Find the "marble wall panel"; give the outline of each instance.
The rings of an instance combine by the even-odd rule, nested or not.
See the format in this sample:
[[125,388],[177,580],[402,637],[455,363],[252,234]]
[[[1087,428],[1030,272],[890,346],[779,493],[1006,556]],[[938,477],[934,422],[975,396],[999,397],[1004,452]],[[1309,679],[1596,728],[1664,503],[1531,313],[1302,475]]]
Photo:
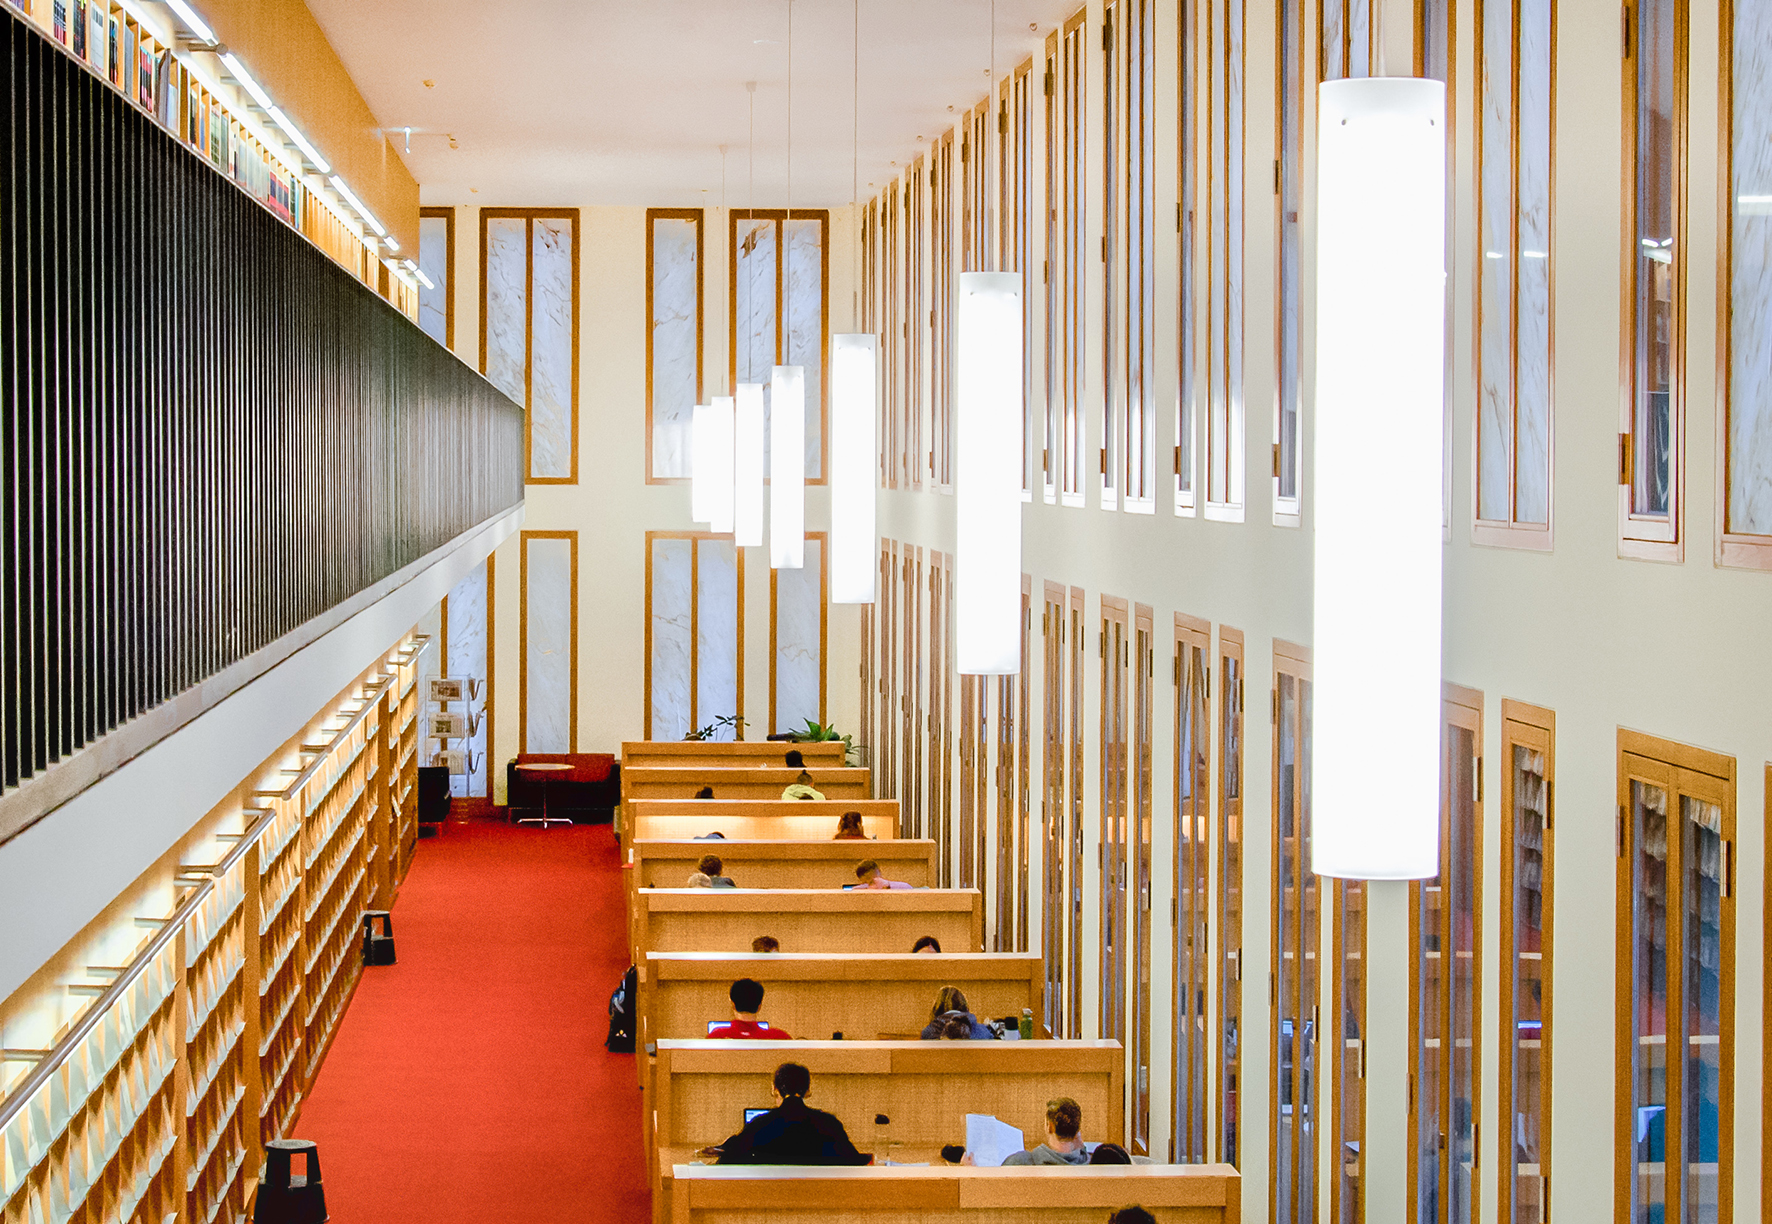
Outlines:
[[488,679],[487,654],[488,601],[489,595],[487,565],[483,561],[454,587],[448,595],[446,636],[448,657],[444,662],[443,674],[448,677],[474,680],[481,686],[479,695],[469,697],[465,710],[480,713],[480,720],[473,735],[461,745],[468,754],[469,774],[451,776],[451,794],[466,797],[485,797],[489,795],[484,711],[486,707],[485,685]]
[[[695,720],[702,727],[720,717],[740,712],[738,691],[739,623],[740,593],[736,550],[730,540],[708,539],[697,541],[696,703]],[[725,728],[714,738],[727,741],[736,737]]]
[[440,344],[448,345],[448,301],[453,288],[448,275],[449,259],[448,241],[450,225],[448,218],[439,216],[425,216],[420,219],[419,269],[433,282],[433,288],[426,288],[421,281],[419,288],[419,325],[424,332]]
[[1734,7],[1733,120],[1733,193],[1730,361],[1728,531],[1772,536],[1772,0],[1737,0]]
[[572,683],[575,666],[573,540],[565,538],[525,536],[522,542],[525,569],[526,633],[523,645],[526,677],[522,752],[572,753]]
[[741,220],[737,223],[736,236],[737,247],[732,298],[735,321],[736,344],[734,363],[736,383],[768,383],[772,367],[776,362],[776,279],[777,275],[776,224],[773,220]]
[[651,316],[651,373],[652,472],[654,478],[685,478],[690,476],[690,422],[699,392],[697,359],[701,343],[698,292],[697,223],[688,219],[659,217],[652,218]]
[[824,284],[823,261],[824,223],[818,220],[793,220],[785,222],[785,318],[786,338],[784,363],[804,367],[806,395],[805,450],[805,478],[810,481],[823,478],[822,463],[824,407],[823,398],[824,314]]
[[1518,99],[1518,282],[1516,356],[1516,407],[1515,520],[1522,523],[1549,524],[1551,411],[1550,326],[1550,244],[1552,0],[1518,0],[1520,29]]
[[805,541],[805,563],[801,569],[774,570],[775,594],[773,655],[775,671],[771,732],[783,732],[803,726],[807,720],[822,721],[820,696],[825,648],[821,618],[824,551],[822,539],[810,538]]
[[1348,48],[1346,68],[1346,76],[1353,78],[1362,78],[1370,75],[1370,35],[1372,0],[1350,0],[1348,18]]
[[[1321,7],[1320,24],[1323,49],[1322,74],[1324,79],[1338,79],[1348,75],[1343,46],[1344,0],[1325,0]],[[1359,0],[1353,0],[1356,7]]]
[[527,224],[525,219],[496,217],[486,220],[485,349],[485,376],[497,387],[518,404],[527,404]]
[[1510,521],[1513,451],[1513,193],[1512,86],[1513,41],[1510,3],[1490,1],[1483,27],[1480,193],[1482,258],[1479,275],[1480,298],[1477,517],[1493,521]]
[[660,538],[650,541],[652,551],[648,600],[651,642],[648,739],[677,740],[693,729],[692,654],[694,647],[692,611],[692,540]]
[[574,227],[570,218],[536,218],[534,224],[532,255],[534,298],[531,333],[530,478],[564,480],[574,477],[574,389],[573,367],[575,323],[577,308],[573,293]]

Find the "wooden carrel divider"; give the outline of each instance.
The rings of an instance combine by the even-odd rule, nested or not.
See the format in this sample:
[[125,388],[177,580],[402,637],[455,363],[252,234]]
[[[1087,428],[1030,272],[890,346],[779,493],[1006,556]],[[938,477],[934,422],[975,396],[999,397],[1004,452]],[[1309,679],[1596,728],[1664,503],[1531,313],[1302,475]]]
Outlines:
[[[622,771],[623,802],[642,799],[691,799],[704,787],[712,787],[715,800],[780,800],[783,791],[800,775],[799,769],[777,766],[637,767]],[[828,768],[812,771],[814,788],[828,799],[866,799],[870,793],[870,771],[865,768]]]
[[624,774],[631,768],[784,765],[788,751],[799,751],[809,770],[830,770],[844,767],[846,745],[840,740],[799,743],[766,741],[631,741],[622,743],[621,760]]
[[982,893],[975,889],[856,890],[818,889],[637,889],[633,911],[633,963],[640,964],[649,952],[749,953],[755,937],[767,934],[779,939],[782,952],[877,953],[908,952],[919,937],[932,934],[948,952],[974,952],[982,949],[983,927]]
[[857,811],[869,840],[886,840],[898,837],[899,804],[897,800],[826,800],[784,801],[775,796],[763,800],[710,800],[676,799],[632,800],[623,805],[622,840],[698,839],[717,831],[727,840],[833,840],[843,813]]

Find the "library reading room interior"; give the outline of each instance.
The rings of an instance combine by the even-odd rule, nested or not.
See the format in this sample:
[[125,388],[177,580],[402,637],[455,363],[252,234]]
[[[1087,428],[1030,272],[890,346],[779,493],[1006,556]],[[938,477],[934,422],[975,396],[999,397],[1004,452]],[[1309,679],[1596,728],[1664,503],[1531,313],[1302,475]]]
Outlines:
[[1598,1224],[1745,1224],[1772,1219],[1772,855],[1772,0],[0,0],[8,42],[0,221],[0,1224]]

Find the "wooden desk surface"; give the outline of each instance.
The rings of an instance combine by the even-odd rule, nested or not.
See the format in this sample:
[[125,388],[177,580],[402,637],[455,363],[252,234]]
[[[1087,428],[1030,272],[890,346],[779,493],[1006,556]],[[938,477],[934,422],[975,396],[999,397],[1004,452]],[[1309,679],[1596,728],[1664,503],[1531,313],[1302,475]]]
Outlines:
[[772,741],[629,741],[622,744],[621,758],[624,768],[676,764],[689,766],[712,765],[731,765],[738,766],[764,764],[784,765],[788,751],[799,751],[810,769],[842,768],[847,747],[840,740],[803,743]]
[[650,952],[682,951],[748,953],[756,936],[768,934],[778,939],[784,952],[885,953],[909,950],[921,935],[934,935],[946,950],[974,951],[982,947],[983,927],[982,894],[974,889],[844,890],[830,889],[635,889],[631,946],[635,964]]
[[[622,827],[623,840],[697,840],[717,853],[719,845],[726,841],[756,840],[833,841],[840,845],[863,847],[895,839],[898,831],[897,812],[863,816],[862,827],[868,838],[837,841],[833,836],[838,816],[803,811],[782,813],[735,814],[730,809],[740,805],[726,805],[727,810],[715,816],[673,812],[626,817]],[[723,837],[704,840],[703,834],[718,831]],[[798,806],[808,810],[815,805],[808,803]]]
[[628,842],[626,854],[630,869],[623,872],[631,933],[634,929],[636,893],[640,888],[683,887],[705,855],[712,854],[722,859],[724,874],[750,889],[836,888],[855,881],[854,866],[864,858],[876,860],[887,878],[926,888],[939,880],[935,844],[932,840],[893,840],[860,847],[853,841],[809,841],[768,839],[724,840],[714,843],[692,839],[639,839]]
[[[802,770],[778,765],[762,766],[705,765],[692,767],[637,765],[622,771],[622,794],[624,801],[643,799],[690,799],[703,787],[712,787],[717,800],[780,800],[783,790],[795,782]],[[866,799],[871,793],[871,771],[866,768],[811,768],[807,770],[813,777],[812,786],[829,799]]]

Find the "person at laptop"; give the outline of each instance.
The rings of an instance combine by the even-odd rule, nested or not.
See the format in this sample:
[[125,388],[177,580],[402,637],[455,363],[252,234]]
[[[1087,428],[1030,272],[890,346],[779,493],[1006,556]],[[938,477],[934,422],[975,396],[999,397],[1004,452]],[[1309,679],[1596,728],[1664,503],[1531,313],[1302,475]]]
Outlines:
[[892,881],[883,876],[876,860],[864,860],[855,867],[855,874],[859,883],[847,887],[854,890],[910,890],[913,886],[908,883]]
[[842,813],[834,840],[868,840],[863,826],[861,813],[857,811]]
[[723,1164],[857,1166],[870,1164],[873,1157],[856,1150],[840,1120],[832,1114],[808,1107],[805,1100],[810,1090],[810,1073],[806,1067],[792,1062],[779,1065],[772,1080],[777,1106],[746,1122],[742,1130],[714,1149],[705,1150]]
[[762,983],[748,978],[741,978],[733,983],[728,993],[733,1011],[733,1021],[709,1029],[708,1038],[755,1040],[760,1039],[792,1040],[786,1031],[759,1022],[758,1015],[765,992]]
[[947,984],[940,989],[932,1010],[932,1020],[920,1033],[921,1040],[936,1040],[942,1038],[944,1030],[951,1019],[959,1018],[970,1026],[972,1039],[983,1040],[993,1039],[995,1035],[989,1027],[981,1023],[971,1011],[965,995],[959,988]]
[[699,860],[697,874],[705,875],[709,881],[708,887],[725,888],[737,888],[735,881],[723,874],[724,868],[723,862],[717,855],[706,854]]

